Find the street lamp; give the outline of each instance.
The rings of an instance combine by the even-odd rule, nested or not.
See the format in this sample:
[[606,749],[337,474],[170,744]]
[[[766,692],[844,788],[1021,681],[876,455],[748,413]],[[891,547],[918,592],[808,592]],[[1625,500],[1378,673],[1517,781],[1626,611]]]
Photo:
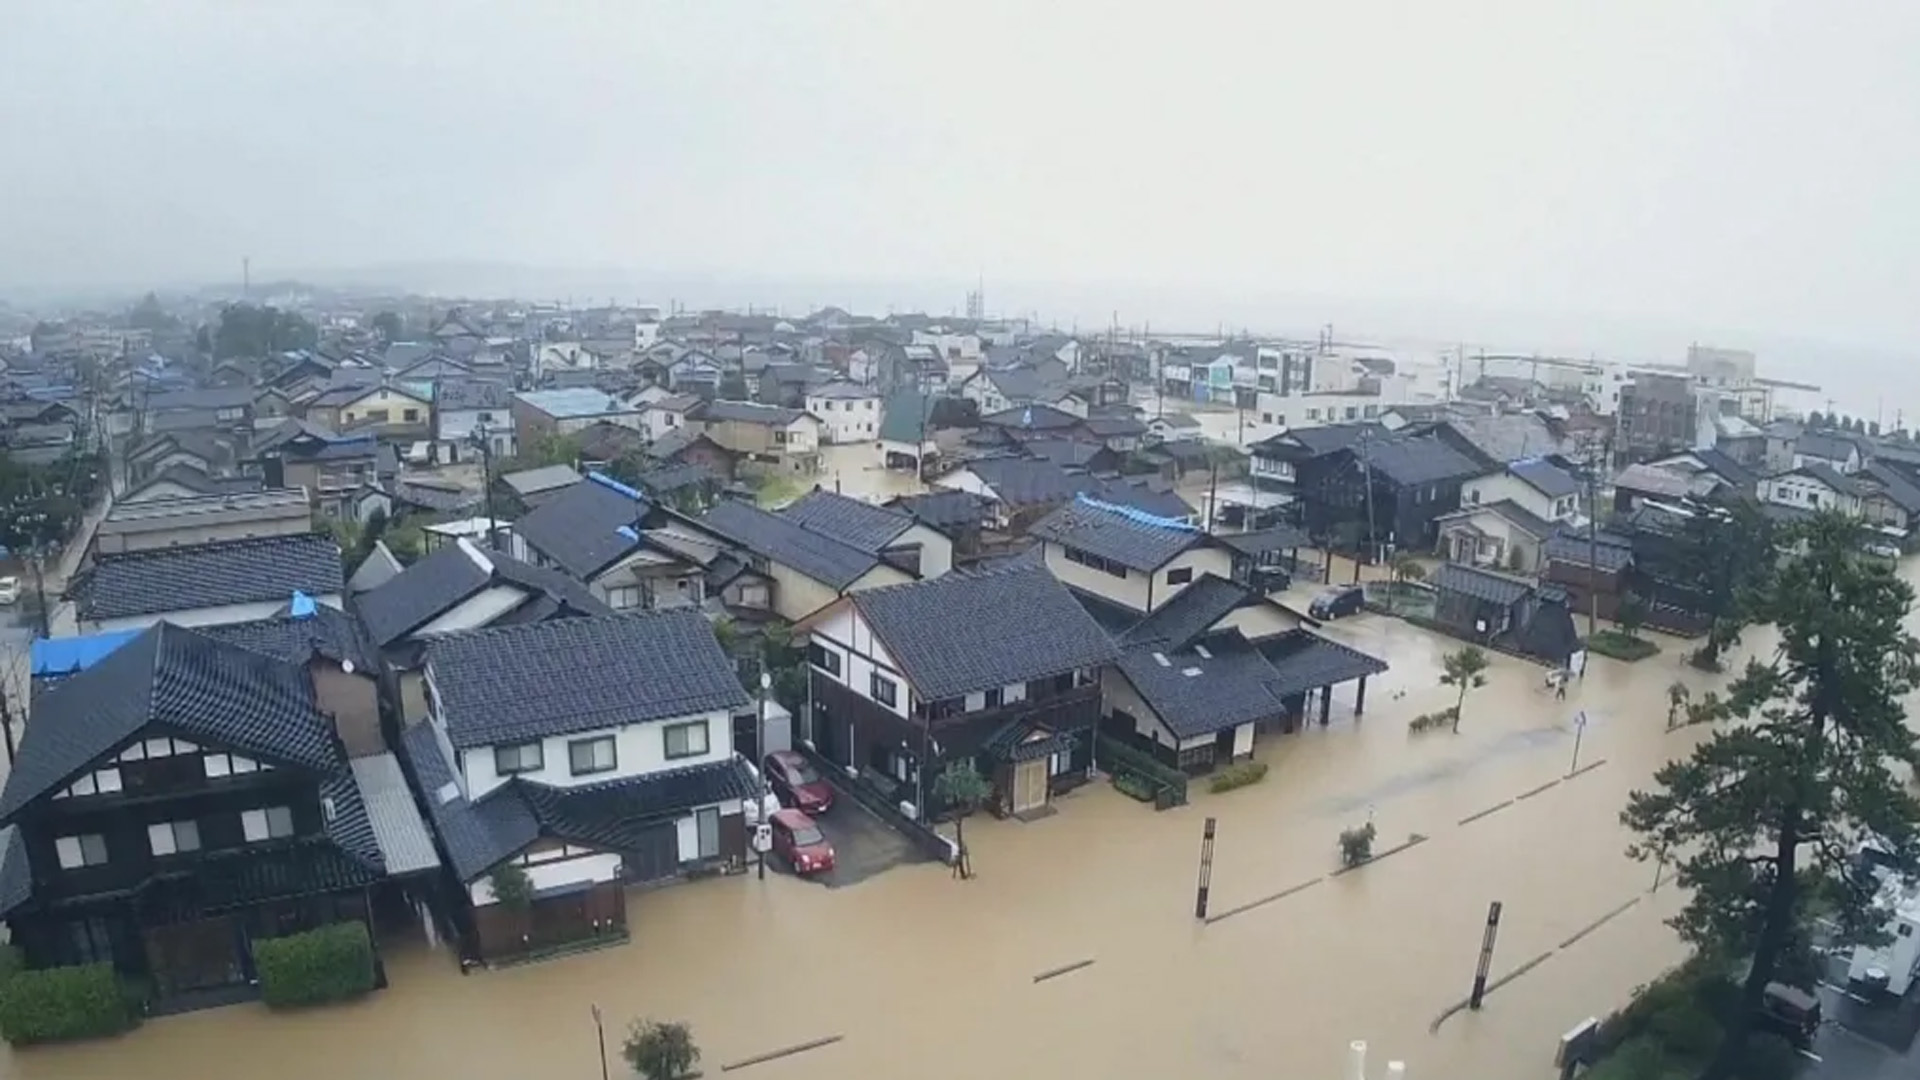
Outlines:
[[757,854],[757,876],[761,881],[765,879],[767,849],[771,846],[771,826],[766,808],[768,789],[764,770],[766,761],[765,740],[768,698],[772,684],[772,675],[763,669],[760,675],[761,694],[757,712],[756,753],[760,758],[756,770],[758,781],[756,796],[759,804],[753,845]]

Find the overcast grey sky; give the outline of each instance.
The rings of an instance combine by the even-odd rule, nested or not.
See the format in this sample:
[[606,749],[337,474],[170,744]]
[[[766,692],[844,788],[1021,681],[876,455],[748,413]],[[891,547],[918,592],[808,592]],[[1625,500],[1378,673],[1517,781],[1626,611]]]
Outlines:
[[245,253],[259,275],[448,260],[623,268],[650,274],[935,281],[1128,282],[1134,296],[1158,287],[1467,304],[1564,314],[1585,312],[1899,345],[1920,344],[1913,303],[1920,277],[1920,4],[1703,0],[1136,3],[1063,0],[839,3],[337,0],[15,0],[0,39],[0,283],[103,283],[232,279]]

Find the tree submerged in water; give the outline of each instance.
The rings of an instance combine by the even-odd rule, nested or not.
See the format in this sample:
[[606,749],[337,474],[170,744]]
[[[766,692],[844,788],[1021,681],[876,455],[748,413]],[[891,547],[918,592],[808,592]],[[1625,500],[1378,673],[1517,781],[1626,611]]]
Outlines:
[[1639,838],[1628,852],[1640,860],[1675,853],[1679,882],[1692,896],[1672,925],[1702,955],[1732,965],[1749,962],[1738,1005],[1703,1076],[1708,1080],[1727,1080],[1741,1067],[1769,982],[1800,982],[1799,962],[1812,954],[1807,930],[1815,914],[1838,923],[1843,942],[1871,942],[1884,935],[1875,876],[1856,871],[1857,845],[1870,839],[1901,874],[1914,868],[1920,807],[1901,776],[1920,763],[1915,736],[1906,726],[1902,699],[1920,683],[1920,645],[1901,625],[1915,594],[1887,567],[1861,556],[1859,527],[1829,513],[1789,531],[1793,550],[1754,613],[1778,625],[1782,642],[1770,662],[1751,661],[1723,703],[1710,694],[1687,707],[1690,720],[1741,720],[1724,726],[1685,758],[1656,772],[1654,790],[1633,793],[1621,819]]
[[681,1080],[689,1075],[700,1060],[700,1051],[693,1041],[690,1026],[683,1022],[667,1022],[644,1019],[634,1021],[622,1048],[623,1056],[631,1067],[647,1080]]

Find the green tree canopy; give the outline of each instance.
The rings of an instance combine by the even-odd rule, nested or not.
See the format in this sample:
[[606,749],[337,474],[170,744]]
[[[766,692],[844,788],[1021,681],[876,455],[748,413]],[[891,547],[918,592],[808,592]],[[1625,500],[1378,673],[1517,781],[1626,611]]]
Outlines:
[[1807,929],[1815,913],[1838,924],[1843,942],[1873,942],[1885,916],[1873,904],[1878,881],[1854,869],[1855,847],[1868,837],[1887,852],[1899,873],[1915,866],[1915,828],[1920,806],[1901,776],[1920,762],[1901,702],[1920,677],[1920,645],[1901,625],[1915,594],[1882,563],[1860,557],[1860,528],[1839,515],[1827,514],[1787,531],[1793,549],[1757,614],[1779,626],[1781,643],[1770,657],[1750,661],[1719,712],[1742,723],[1724,725],[1689,755],[1658,770],[1653,789],[1632,794],[1622,820],[1639,838],[1629,852],[1639,858],[1675,856],[1680,882],[1692,895],[1672,925],[1705,956],[1731,962],[1750,960],[1740,1004],[1704,1077],[1722,1080],[1734,1074],[1771,980],[1798,981],[1812,964]]
[[376,332],[389,344],[404,339],[404,325],[399,315],[391,310],[383,310],[374,315],[370,321],[370,327]]
[[246,356],[262,357],[274,352],[314,348],[318,341],[318,329],[301,315],[272,307],[247,304],[231,304],[222,309],[219,319],[210,336],[211,351],[215,360]]

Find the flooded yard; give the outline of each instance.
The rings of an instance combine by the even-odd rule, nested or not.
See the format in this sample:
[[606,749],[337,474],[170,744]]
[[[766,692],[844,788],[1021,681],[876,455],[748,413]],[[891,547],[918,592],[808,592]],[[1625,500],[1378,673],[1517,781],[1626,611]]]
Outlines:
[[[448,953],[410,942],[388,944],[389,989],[350,1007],[278,1016],[255,1004],[153,1021],[124,1039],[10,1054],[5,1076],[60,1080],[141,1074],[236,1080],[459,1075],[465,1080],[592,1079],[600,1074],[592,1007],[606,1014],[613,1076],[626,1020],[643,1015],[691,1022],[709,1075],[774,1050],[837,1036],[835,1044],[744,1068],[751,1077],[823,1080],[859,1076],[1337,1077],[1350,1039],[1369,1040],[1376,1072],[1397,1057],[1417,1076],[1525,1080],[1548,1077],[1556,1036],[1584,1017],[1605,1013],[1682,953],[1662,921],[1681,899],[1669,885],[1650,895],[1653,867],[1627,861],[1617,816],[1628,792],[1700,734],[1664,732],[1666,684],[1682,676],[1698,690],[1719,682],[1681,667],[1679,644],[1636,666],[1596,658],[1563,702],[1543,689],[1538,667],[1495,656],[1488,686],[1468,695],[1460,734],[1407,735],[1408,718],[1452,703],[1453,691],[1437,684],[1441,656],[1456,644],[1382,617],[1365,615],[1330,625],[1328,634],[1391,660],[1393,670],[1370,685],[1363,719],[1338,695],[1332,725],[1265,741],[1259,753],[1273,768],[1263,784],[1215,796],[1195,784],[1192,806],[1159,813],[1097,785],[1060,800],[1060,813],[1030,824],[979,818],[967,827],[977,879],[958,882],[939,864],[905,864],[848,887],[822,888],[782,875],[730,877],[629,895],[629,944],[548,963],[461,976]],[[1526,971],[1488,997],[1486,1009],[1434,1022],[1467,994],[1491,900],[1506,905],[1492,972]],[[1337,832],[1372,819],[1379,853],[1418,841],[1360,870],[1337,874]],[[1219,818],[1209,924],[1192,917],[1202,821]],[[1575,776],[1573,715],[1589,716]]]

